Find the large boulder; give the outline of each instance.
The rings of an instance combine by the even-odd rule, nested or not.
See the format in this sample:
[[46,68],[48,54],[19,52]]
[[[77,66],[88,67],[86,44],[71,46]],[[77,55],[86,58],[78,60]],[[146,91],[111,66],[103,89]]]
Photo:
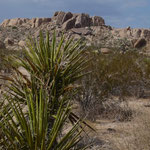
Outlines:
[[92,25],[94,26],[98,26],[105,25],[105,22],[103,18],[98,16],[94,16],[93,18],[92,16]]
[[71,12],[67,12],[64,16],[62,20],[62,23],[66,22],[68,20],[73,17],[73,14]]
[[39,27],[42,23],[42,18],[37,18],[35,22],[35,27]]
[[140,38],[142,30],[140,29],[132,29],[132,34],[134,38]]
[[131,31],[129,30],[126,29],[128,28],[123,28],[125,29],[120,29],[119,32],[119,36],[122,38],[126,38],[131,36]]
[[31,27],[34,28],[35,26],[36,18],[32,18],[30,21]]
[[82,14],[77,15],[75,25],[76,28],[86,27],[91,26],[92,22],[92,20],[88,14],[86,14],[82,13]]
[[66,13],[62,11],[58,12],[58,14],[56,16],[56,24],[60,24],[58,25],[62,24],[62,21]]
[[75,24],[76,18],[72,18],[68,20],[62,25],[62,29],[67,30],[74,28]]
[[33,19],[34,23],[34,27],[39,27],[41,24],[48,23],[51,21],[51,18],[36,18],[34,21]]
[[141,48],[145,46],[146,46],[147,40],[146,42],[145,38],[141,38],[137,40],[134,45],[135,48]]
[[71,31],[76,34],[83,35],[90,35],[91,33],[92,32],[88,29],[82,28],[72,28]]

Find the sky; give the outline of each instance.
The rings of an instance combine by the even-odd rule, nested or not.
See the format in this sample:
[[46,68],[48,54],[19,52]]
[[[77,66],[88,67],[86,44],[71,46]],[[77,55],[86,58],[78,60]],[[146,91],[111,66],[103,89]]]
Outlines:
[[138,28],[150,28],[150,0],[0,0],[0,21],[1,23],[4,19],[19,18],[24,18],[45,17],[52,17],[55,11],[63,11],[67,12],[69,11],[75,13],[87,13],[91,16],[100,16],[104,18],[106,25],[110,25],[114,27],[118,27],[121,28],[131,26],[129,27]]

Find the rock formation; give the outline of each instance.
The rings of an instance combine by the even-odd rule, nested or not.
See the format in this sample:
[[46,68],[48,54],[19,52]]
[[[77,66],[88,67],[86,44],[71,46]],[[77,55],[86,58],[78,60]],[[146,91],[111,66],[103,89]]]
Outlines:
[[74,37],[77,41],[77,39],[82,38],[86,40],[89,46],[93,44],[99,46],[99,47],[108,48],[112,47],[117,48],[123,50],[127,49],[130,47],[137,48],[141,48],[147,44],[148,43],[150,43],[150,29],[133,29],[129,27],[123,29],[113,28],[111,26],[105,25],[105,22],[103,18],[98,16],[92,16],[92,17],[87,14],[83,13],[80,14],[68,12],[58,11],[59,12],[55,12],[52,18],[33,18],[31,19],[27,18],[23,18],[7,19],[2,22],[0,26],[0,47],[3,48],[5,47],[11,49],[11,48],[17,50],[18,47],[23,47],[25,44],[26,37],[30,35],[37,38],[39,37],[40,30],[43,30],[44,32],[49,31],[51,35],[55,30],[59,38],[63,32],[67,38]]

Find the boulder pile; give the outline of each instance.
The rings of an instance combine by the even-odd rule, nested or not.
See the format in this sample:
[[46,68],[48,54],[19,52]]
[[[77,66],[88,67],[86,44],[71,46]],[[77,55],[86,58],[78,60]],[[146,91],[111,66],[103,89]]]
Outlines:
[[62,25],[63,29],[70,30],[68,29],[75,28],[87,27],[94,26],[98,26],[105,25],[105,22],[103,18],[98,16],[91,17],[87,14],[84,13],[80,14],[74,14],[70,12],[64,13],[66,12],[61,11],[59,12],[55,12],[53,17],[51,18],[33,18],[31,19],[27,18],[23,18],[7,19],[2,22],[1,26],[5,27],[10,26],[31,26],[32,28],[41,26],[41,25],[50,23],[52,21],[56,23],[56,25]]
[[[129,27],[120,29],[118,28],[114,28],[110,26],[105,24],[105,22],[103,18],[99,16],[91,16],[85,13],[74,13],[68,12],[58,11],[54,13],[54,15],[50,18],[33,18],[31,19],[27,18],[23,18],[7,19],[2,22],[0,26],[0,48],[5,48],[5,47],[10,49],[17,50],[25,46],[25,41],[28,36],[31,35],[34,37],[38,38],[40,34],[39,34],[41,29],[44,32],[49,31],[51,35],[55,30],[57,34],[58,35],[55,36],[60,37],[63,32],[67,38],[74,37],[75,41],[81,38],[85,39],[87,41],[87,45],[95,45],[99,47],[106,48],[110,48],[110,47],[119,49],[124,50],[131,48],[136,48],[140,49],[140,48],[144,47],[150,43],[150,29],[141,29],[133,28]],[[106,51],[106,49],[102,49],[102,51]]]
[[103,18],[98,16],[91,17],[87,14],[84,13],[80,14],[73,14],[70,12],[64,13],[66,12],[59,11],[61,12],[56,12],[53,17],[54,20],[56,20],[56,23],[63,26],[63,29],[68,30],[74,28],[80,28],[84,27],[97,26],[105,25],[105,22]]

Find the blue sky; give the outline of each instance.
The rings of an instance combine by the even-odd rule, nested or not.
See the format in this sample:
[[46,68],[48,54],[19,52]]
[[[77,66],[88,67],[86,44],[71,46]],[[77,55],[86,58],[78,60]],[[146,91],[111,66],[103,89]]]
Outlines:
[[75,12],[76,13],[80,13],[82,12],[90,14],[92,17],[93,15],[102,16],[105,20],[106,24],[115,27],[125,27],[129,26],[133,27],[142,28],[140,27],[146,28],[150,28],[150,0],[0,0],[0,21],[1,23],[4,19],[22,17],[28,18],[37,17],[52,17],[53,13],[58,10]]

